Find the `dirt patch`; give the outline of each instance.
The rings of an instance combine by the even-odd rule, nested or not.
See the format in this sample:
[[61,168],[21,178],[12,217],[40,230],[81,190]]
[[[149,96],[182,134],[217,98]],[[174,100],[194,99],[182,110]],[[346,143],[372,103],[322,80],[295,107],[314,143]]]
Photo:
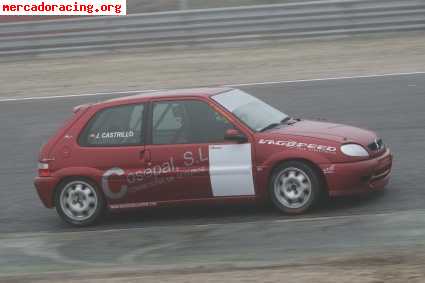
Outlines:
[[425,277],[424,266],[398,265],[392,265],[378,268],[365,267],[359,268],[347,266],[343,268],[323,267],[317,266],[313,268],[306,267],[294,268],[251,270],[222,272],[181,275],[171,275],[143,276],[132,278],[123,278],[107,280],[102,279],[96,280],[78,281],[81,282],[88,282],[92,283],[97,282],[150,282],[206,282],[210,283],[221,282],[274,282],[297,283],[301,282],[332,283],[332,282],[339,283],[345,282],[356,283],[376,283],[380,282],[384,283],[407,282],[425,282]]
[[95,283],[100,282],[126,282],[130,283],[137,282],[206,282],[210,283],[221,282],[274,282],[297,283],[301,282],[334,283],[346,282],[355,283],[386,283],[425,282],[425,260],[424,256],[389,254],[377,256],[348,256],[326,261],[309,264],[289,265],[274,265],[259,267],[241,267],[237,268],[225,266],[214,268],[205,267],[196,269],[191,268],[185,269],[149,271],[137,271],[137,269],[124,271],[111,269],[105,272],[100,271],[79,273],[40,274],[33,276],[8,277],[6,282],[54,282],[58,281],[67,282]]
[[14,62],[0,62],[0,80],[2,84],[0,97],[17,97],[63,95],[109,91],[141,90],[231,84],[240,83],[321,78],[339,76],[349,76],[405,72],[425,71],[425,37],[423,33],[405,34],[404,35],[380,37],[369,37],[293,43],[276,42],[265,46],[254,46],[242,48],[184,49],[163,51],[153,50],[144,52],[136,51],[128,51],[124,53],[110,53],[68,57],[62,56],[43,58],[26,57]]

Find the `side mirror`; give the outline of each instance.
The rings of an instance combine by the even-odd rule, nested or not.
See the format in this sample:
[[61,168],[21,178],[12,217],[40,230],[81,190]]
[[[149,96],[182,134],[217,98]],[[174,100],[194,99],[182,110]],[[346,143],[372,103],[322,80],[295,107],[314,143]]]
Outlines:
[[226,130],[224,138],[225,140],[234,141],[240,143],[244,143],[248,141],[247,137],[242,133],[239,131],[235,129],[230,129]]

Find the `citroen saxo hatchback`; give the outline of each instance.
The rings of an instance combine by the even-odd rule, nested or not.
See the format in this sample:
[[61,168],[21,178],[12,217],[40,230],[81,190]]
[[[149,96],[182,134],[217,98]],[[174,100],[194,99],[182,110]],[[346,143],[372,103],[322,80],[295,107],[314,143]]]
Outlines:
[[98,220],[106,209],[113,210],[159,206],[178,203],[255,202],[271,200],[278,209],[288,214],[297,214],[305,212],[317,202],[321,193],[333,196],[359,194],[383,189],[388,182],[392,165],[392,155],[381,139],[373,132],[345,125],[298,119],[294,119],[256,98],[240,90],[220,88],[170,91],[138,95],[110,100],[100,103],[79,106],[74,109],[74,116],[41,149],[35,186],[44,205],[49,208],[55,207],[59,215],[67,222],[79,226],[89,225]]

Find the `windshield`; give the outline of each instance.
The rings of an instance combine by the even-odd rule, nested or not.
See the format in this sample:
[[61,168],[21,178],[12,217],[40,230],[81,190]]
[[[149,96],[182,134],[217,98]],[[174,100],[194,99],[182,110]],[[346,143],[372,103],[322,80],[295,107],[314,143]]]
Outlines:
[[211,97],[226,109],[232,113],[250,128],[257,132],[267,128],[271,125],[277,125],[289,117],[289,116],[260,100],[240,90],[233,90],[216,95]]

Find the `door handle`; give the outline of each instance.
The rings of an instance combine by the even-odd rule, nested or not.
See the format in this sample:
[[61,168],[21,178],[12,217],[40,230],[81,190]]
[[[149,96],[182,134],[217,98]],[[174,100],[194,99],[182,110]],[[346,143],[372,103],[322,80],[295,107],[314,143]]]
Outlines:
[[151,156],[150,151],[145,149],[145,150],[140,151],[140,158],[144,160],[145,162],[150,163],[151,163]]

